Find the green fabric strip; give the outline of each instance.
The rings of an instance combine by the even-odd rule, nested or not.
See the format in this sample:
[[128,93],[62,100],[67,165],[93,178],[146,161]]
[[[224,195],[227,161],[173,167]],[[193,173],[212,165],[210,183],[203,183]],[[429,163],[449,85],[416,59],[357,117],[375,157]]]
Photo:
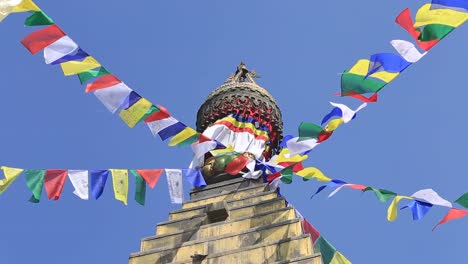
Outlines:
[[462,206],[466,208],[468,208],[468,193],[466,193],[464,194],[455,201],[457,203]]
[[452,31],[456,28],[447,25],[439,24],[428,24],[430,25],[426,25],[422,31],[420,37],[419,35],[419,40],[422,41],[441,40]]
[[136,170],[130,170],[130,171],[135,177],[135,198],[134,196],[135,201],[139,203],[141,205],[145,205],[146,187],[146,182]]
[[89,80],[93,78],[101,76],[110,74],[110,73],[105,67],[101,67],[97,70],[95,70],[95,69],[84,72],[78,74],[81,84],[83,84]]
[[361,94],[370,93],[374,93],[379,91],[388,83],[374,79],[371,77],[366,78],[363,76],[346,72],[342,74],[341,81],[341,92],[343,96],[349,95],[353,93]]
[[39,12],[33,12],[32,15],[25,19],[25,26],[40,26],[51,25],[55,23],[52,18],[51,19],[48,15],[41,11],[37,11]]
[[34,203],[38,203],[40,200],[44,183],[44,181],[46,170],[27,170],[25,171],[26,177],[26,183],[28,187],[33,194],[30,200],[29,201]]
[[336,249],[325,239],[321,236],[317,239],[317,240],[314,245],[314,248],[315,252],[320,252],[322,257],[322,260],[323,264],[329,264],[333,258],[336,251]]

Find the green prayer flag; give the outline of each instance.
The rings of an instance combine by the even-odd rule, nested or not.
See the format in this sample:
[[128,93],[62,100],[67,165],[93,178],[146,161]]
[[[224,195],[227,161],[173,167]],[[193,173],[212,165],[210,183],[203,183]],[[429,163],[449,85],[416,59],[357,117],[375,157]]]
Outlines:
[[44,183],[44,181],[46,170],[27,170],[25,171],[26,177],[26,183],[28,187],[32,193],[33,194],[29,201],[34,203],[38,203],[40,200]]
[[457,203],[462,206],[466,208],[468,208],[468,193],[466,193],[464,194],[455,201]]
[[342,96],[346,96],[352,94],[356,94],[375,93],[381,90],[387,83],[380,80],[375,79],[371,77],[367,77],[355,74],[344,72],[341,77],[341,92]]
[[48,15],[41,11],[36,11],[38,12],[33,12],[31,16],[28,17],[25,21],[25,26],[42,26],[55,24],[55,23],[52,18],[51,19]]
[[292,179],[293,175],[292,167],[290,167],[283,169],[281,172],[281,178],[280,178],[283,183],[288,184],[292,183]]
[[336,251],[336,249],[325,239],[321,236],[317,239],[317,240],[314,245],[314,248],[315,252],[320,252],[322,257],[322,263],[325,264],[329,264],[333,258]]
[[197,134],[196,134],[181,142],[176,145],[176,146],[181,147],[190,145],[198,141],[198,139],[200,135],[198,132]]
[[135,177],[135,195],[134,199],[141,205],[145,205],[146,187],[146,182],[136,170],[130,170],[130,171]]
[[156,106],[152,105],[141,119],[141,120],[139,121],[144,120],[154,113],[160,111],[160,109]]
[[383,189],[376,189],[372,187],[368,187],[363,190],[364,192],[369,191],[373,191],[379,200],[384,203],[386,202],[393,197],[397,195],[397,194],[391,191]]
[[86,71],[78,74],[81,84],[83,84],[89,80],[93,78],[110,74],[110,73],[105,67],[101,67],[97,70],[93,69],[93,70]]
[[302,138],[318,138],[318,136],[323,130],[324,129],[320,126],[313,123],[304,122],[300,122],[302,123],[299,126],[299,137]]
[[419,35],[419,40],[422,41],[441,40],[452,31],[456,28],[447,25],[439,24],[428,24],[430,25],[426,25],[422,31],[420,37]]

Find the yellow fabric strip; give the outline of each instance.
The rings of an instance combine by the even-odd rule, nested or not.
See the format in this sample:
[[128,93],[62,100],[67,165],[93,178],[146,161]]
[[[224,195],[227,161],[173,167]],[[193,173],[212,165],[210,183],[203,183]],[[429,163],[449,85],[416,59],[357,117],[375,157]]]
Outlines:
[[119,115],[124,122],[131,128],[133,128],[137,123],[141,121],[141,120],[152,106],[152,103],[146,99],[142,98],[139,100],[130,107],[127,109],[122,110],[119,114]]
[[71,61],[65,62],[61,64],[62,69],[65,76],[75,75],[84,72],[101,66],[98,61],[94,58],[90,56],[88,56],[82,61]]
[[111,173],[112,173],[113,185],[115,199],[121,201],[126,205],[127,205],[128,195],[128,170],[118,169],[110,169]]
[[230,116],[229,116],[215,122],[215,124],[223,122],[228,122],[232,124],[236,127],[239,128],[249,128],[253,131],[255,135],[264,136],[268,138],[268,133],[265,131],[257,129],[252,123],[248,123],[242,122],[237,121],[234,117]]
[[327,132],[331,132],[337,129],[343,122],[343,118],[338,118],[340,119],[334,119],[332,120],[326,125],[324,130]]
[[304,168],[304,169],[297,172],[296,175],[299,176],[310,179],[315,179],[318,181],[326,182],[330,182],[332,180],[326,176],[318,169],[314,167],[307,167],[309,168]]
[[288,162],[301,162],[307,159],[309,157],[306,155],[302,155],[298,154],[291,157],[289,157],[289,149],[287,148],[283,148],[276,158],[272,161],[273,163]]
[[16,13],[20,12],[35,11],[41,11],[41,9],[31,0],[23,0],[21,3],[13,8],[12,12],[16,12]]
[[388,208],[387,213],[387,219],[392,222],[396,220],[398,212],[398,208],[397,207],[399,202],[403,199],[414,200],[414,198],[407,196],[396,196],[393,200]]
[[214,156],[218,156],[226,153],[230,153],[235,152],[233,146],[234,145],[228,145],[227,147],[223,149],[211,150],[210,153]]
[[334,255],[334,256],[330,262],[330,264],[352,264],[347,258],[340,253],[341,252],[336,251]]
[[[366,76],[369,71],[370,64],[371,64],[370,60],[364,59],[360,59],[349,71],[349,73],[355,74],[363,76]],[[368,76],[379,79],[387,83],[391,81],[396,78],[399,74],[400,73],[392,73],[385,71],[379,71]]]
[[3,171],[5,178],[6,179],[0,179],[0,194],[2,194],[18,177],[23,171],[23,169],[13,168],[2,166],[1,169]]
[[465,22],[468,18],[468,14],[466,13],[450,9],[431,9],[431,4],[424,4],[418,11],[415,18],[415,22],[414,26],[417,27],[423,26],[431,24],[441,24],[450,26],[454,27],[458,27]]
[[175,146],[186,140],[191,137],[197,134],[197,132],[193,129],[189,127],[186,127],[185,129],[173,137],[172,138],[169,143],[169,146]]

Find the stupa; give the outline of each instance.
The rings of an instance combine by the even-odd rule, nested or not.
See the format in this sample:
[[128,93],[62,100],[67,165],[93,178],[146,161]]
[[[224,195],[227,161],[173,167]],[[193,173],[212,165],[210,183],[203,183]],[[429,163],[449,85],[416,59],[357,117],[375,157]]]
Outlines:
[[300,217],[296,215],[294,208],[288,206],[285,198],[279,196],[277,190],[264,181],[261,171],[246,167],[235,173],[226,173],[226,165],[241,156],[267,161],[280,150],[279,142],[282,138],[283,123],[280,109],[270,93],[256,83],[254,79],[260,76],[255,71],[249,71],[242,62],[233,74],[220,86],[210,93],[200,108],[197,115],[197,130],[226,146],[230,147],[233,151],[225,151],[219,155],[205,154],[198,163],[208,186],[193,189],[190,193],[190,199],[184,202],[181,209],[170,212],[168,221],[157,224],[155,235],[141,239],[140,252],[130,254],[129,264],[182,263],[218,264],[223,263],[307,263],[322,264],[321,255],[314,252],[311,236],[304,231]]

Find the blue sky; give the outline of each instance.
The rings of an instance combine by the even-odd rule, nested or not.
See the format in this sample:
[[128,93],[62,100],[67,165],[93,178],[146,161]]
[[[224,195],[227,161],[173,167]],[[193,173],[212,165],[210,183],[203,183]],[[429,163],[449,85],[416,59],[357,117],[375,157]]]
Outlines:
[[[339,73],[351,67],[357,60],[378,52],[391,52],[390,39],[411,39],[394,21],[395,16],[407,6],[414,11],[425,2],[419,1],[266,1],[137,1],[46,1],[36,0],[37,4],[57,22],[74,40],[132,88],[153,102],[167,107],[175,117],[189,125],[195,125],[196,111],[210,91],[222,83],[241,60],[261,74],[260,84],[271,92],[282,109],[286,133],[295,134],[300,121],[318,122],[331,109],[330,100],[356,107],[359,101],[333,96],[339,89]],[[468,180],[465,175],[468,169],[465,112],[466,95],[464,61],[468,60],[465,50],[468,37],[466,25],[453,32],[420,61],[408,69],[380,93],[380,101],[361,111],[355,120],[337,130],[333,137],[312,152],[306,165],[319,167],[329,177],[391,190],[406,195],[425,188],[433,188],[452,202],[468,190]],[[31,56],[19,42],[31,30],[23,27],[24,13],[9,16],[1,25],[0,67],[3,99],[0,105],[0,164],[33,169],[182,168],[188,165],[191,154],[189,149],[172,148],[152,136],[144,124],[130,130],[118,117],[110,114],[93,95],[85,94],[76,77],[65,78],[58,67],[44,65],[41,55]],[[0,197],[2,234],[0,240],[1,263],[126,263],[130,253],[138,251],[140,239],[154,234],[156,223],[167,220],[169,211],[179,208],[170,204],[166,180],[162,177],[155,189],[147,191],[147,205],[142,207],[131,200],[128,207],[115,200],[110,183],[99,200],[82,201],[72,194],[72,185],[68,182],[59,201],[48,201],[44,194],[41,204],[28,203],[29,193],[23,176]],[[294,183],[282,187],[282,192],[320,232],[354,263],[463,263],[468,260],[464,251],[467,218],[441,226],[435,233],[430,230],[446,213],[446,209],[434,208],[422,221],[412,222],[409,211],[401,211],[396,223],[386,221],[387,205],[382,204],[371,194],[345,190],[330,199],[325,194],[309,199],[319,184],[296,179]],[[129,194],[133,195],[133,178]],[[186,193],[190,188],[185,181]]]

